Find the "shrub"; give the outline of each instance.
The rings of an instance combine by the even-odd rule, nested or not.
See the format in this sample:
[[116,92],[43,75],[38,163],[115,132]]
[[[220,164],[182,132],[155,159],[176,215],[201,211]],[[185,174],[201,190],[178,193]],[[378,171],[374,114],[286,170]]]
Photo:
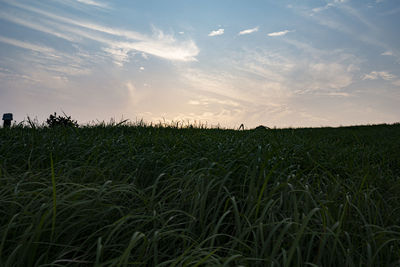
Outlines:
[[71,117],[72,116],[67,116],[64,112],[64,116],[57,115],[55,111],[53,116],[53,114],[52,113],[46,121],[47,124],[50,128],[62,126],[63,127],[78,127],[78,124],[76,120],[72,120]]

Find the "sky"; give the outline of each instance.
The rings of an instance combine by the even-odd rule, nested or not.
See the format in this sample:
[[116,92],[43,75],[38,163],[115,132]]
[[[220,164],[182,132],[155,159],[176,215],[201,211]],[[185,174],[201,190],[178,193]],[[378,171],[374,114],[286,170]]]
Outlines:
[[129,119],[134,122],[142,119],[146,122],[181,122],[235,128],[243,123],[247,129],[261,124],[271,127],[312,127],[391,123],[400,121],[400,0],[280,0],[137,0],[133,1],[79,0],[0,0],[0,113],[12,112],[17,123],[29,116],[43,122],[51,114],[64,112],[82,124],[100,121]]

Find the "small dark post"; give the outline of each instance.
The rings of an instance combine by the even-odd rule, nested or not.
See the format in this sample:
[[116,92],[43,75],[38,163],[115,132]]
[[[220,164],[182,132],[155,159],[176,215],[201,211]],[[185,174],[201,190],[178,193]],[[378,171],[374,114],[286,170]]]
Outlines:
[[11,113],[5,113],[4,115],[3,113],[3,118],[2,118],[4,122],[3,121],[3,126],[4,128],[9,127],[11,126],[11,122],[13,119],[13,114]]

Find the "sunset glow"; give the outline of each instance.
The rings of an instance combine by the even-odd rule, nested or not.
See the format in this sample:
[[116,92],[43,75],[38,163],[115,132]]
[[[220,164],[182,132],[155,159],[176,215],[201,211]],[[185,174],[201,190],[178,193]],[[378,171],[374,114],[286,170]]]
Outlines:
[[82,123],[98,120],[123,119],[151,121],[190,121],[237,128],[241,124],[252,127],[262,124],[272,127],[299,127],[332,126],[400,122],[400,36],[398,26],[400,22],[400,2],[395,0],[260,1],[192,1],[180,0],[164,1],[46,0],[40,1],[14,0],[0,0],[0,113],[12,112],[16,121],[21,121],[28,115],[42,121],[53,112],[65,112]]

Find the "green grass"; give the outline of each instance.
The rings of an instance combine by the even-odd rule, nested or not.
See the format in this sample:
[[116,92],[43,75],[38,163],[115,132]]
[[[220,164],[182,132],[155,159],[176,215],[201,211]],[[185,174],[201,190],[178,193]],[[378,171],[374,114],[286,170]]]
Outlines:
[[111,127],[103,125],[79,128],[37,128],[18,127],[0,130],[0,266],[345,266],[400,266],[400,124],[355,127],[304,129],[283,129],[247,131],[169,127],[128,126],[118,125]]

